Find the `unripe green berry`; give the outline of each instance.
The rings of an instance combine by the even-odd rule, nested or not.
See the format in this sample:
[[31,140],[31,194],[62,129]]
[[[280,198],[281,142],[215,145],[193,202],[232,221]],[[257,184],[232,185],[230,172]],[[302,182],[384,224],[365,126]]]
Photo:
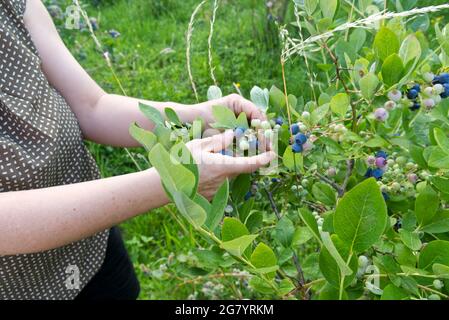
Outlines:
[[441,280],[437,279],[433,281],[433,286],[438,290],[442,289],[444,287],[444,283]]
[[432,294],[428,296],[428,300],[441,300],[441,297],[439,295],[435,294]]

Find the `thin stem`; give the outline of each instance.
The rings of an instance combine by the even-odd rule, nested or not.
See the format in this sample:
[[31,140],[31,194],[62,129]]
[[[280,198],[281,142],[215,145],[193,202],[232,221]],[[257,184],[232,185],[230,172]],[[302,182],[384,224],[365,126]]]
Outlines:
[[355,160],[352,159],[347,161],[347,170],[345,178],[340,190],[339,197],[342,197],[346,191],[349,180],[353,172],[354,167],[355,163]]

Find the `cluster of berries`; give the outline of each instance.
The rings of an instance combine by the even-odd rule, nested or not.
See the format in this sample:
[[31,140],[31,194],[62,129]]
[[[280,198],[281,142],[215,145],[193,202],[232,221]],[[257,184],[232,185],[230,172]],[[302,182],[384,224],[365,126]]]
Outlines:
[[332,123],[332,124],[329,125],[330,137],[333,140],[337,142],[342,142],[344,141],[344,137],[348,130],[345,125]]
[[378,180],[382,179],[388,163],[387,161],[388,157],[387,153],[383,151],[378,151],[375,156],[369,156],[366,160],[367,163],[369,167],[365,175],[366,178],[370,178],[373,177]]
[[425,80],[432,84],[425,88],[422,92],[420,84],[416,84],[408,90],[407,90],[406,94],[407,98],[413,102],[413,105],[409,108],[412,110],[418,110],[422,107],[419,98],[421,93],[421,98],[422,103],[426,109],[431,109],[441,102],[441,100],[449,97],[449,73],[443,73],[436,76],[432,73],[427,73],[423,76]]

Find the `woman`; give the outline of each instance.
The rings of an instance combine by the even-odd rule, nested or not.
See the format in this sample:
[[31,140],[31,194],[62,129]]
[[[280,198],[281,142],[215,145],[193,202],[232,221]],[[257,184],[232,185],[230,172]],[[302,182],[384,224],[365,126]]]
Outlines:
[[[0,251],[0,299],[134,299],[138,296],[139,286],[121,238],[114,226],[126,220],[167,204],[168,200],[162,188],[158,174],[154,169],[112,178],[99,180],[98,168],[83,144],[83,138],[102,144],[125,147],[138,146],[128,133],[129,126],[133,121],[150,130],[155,126],[144,118],[138,108],[138,101],[146,101],[106,93],[96,84],[74,59],[62,42],[41,0],[6,0],[0,2]],[[274,157],[274,153],[265,153],[252,158],[233,158],[231,165],[221,166],[219,151],[232,141],[232,133],[227,132],[220,136],[190,142],[188,146],[196,159],[208,159],[199,163],[200,177],[199,191],[210,199],[225,179],[246,172],[251,172],[270,162]],[[173,103],[145,102],[161,110],[166,106],[174,108],[185,123],[201,117],[209,124],[212,120],[212,106],[218,104],[227,106],[236,113],[245,112],[253,119],[265,117],[252,103],[236,95],[232,95],[219,100],[190,106]]]

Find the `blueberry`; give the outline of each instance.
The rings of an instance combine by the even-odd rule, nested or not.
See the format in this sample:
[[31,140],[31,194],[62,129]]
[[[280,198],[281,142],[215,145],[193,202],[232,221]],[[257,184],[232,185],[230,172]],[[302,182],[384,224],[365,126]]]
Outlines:
[[382,195],[385,201],[388,201],[390,198],[388,194],[384,192],[383,191]]
[[419,93],[421,92],[421,86],[418,84],[416,84],[410,89],[415,90]]
[[388,158],[388,154],[384,151],[379,151],[376,153],[376,157],[378,158],[382,158],[386,159]]
[[386,121],[388,119],[389,115],[388,111],[384,108],[379,108],[375,110],[374,115],[377,121],[382,122]]
[[280,179],[278,178],[273,178],[270,180],[274,183],[279,183],[280,181]]
[[294,143],[292,147],[293,154],[294,153],[300,153],[304,150],[303,149],[302,145],[295,143]]
[[376,178],[374,179],[380,180],[382,177],[384,173],[385,172],[381,169],[374,169],[372,172],[372,177]]
[[420,109],[421,108],[421,104],[418,102],[416,101],[414,102],[412,107],[410,107],[410,110],[415,111]]
[[249,140],[249,148],[252,150],[257,150],[258,148],[258,140],[256,139],[251,139],[253,140]]
[[407,98],[411,100],[413,100],[417,98],[419,94],[418,90],[412,89],[407,92]]
[[295,137],[295,143],[299,145],[302,145],[306,143],[308,139],[307,136],[302,133],[298,133]]
[[238,139],[242,137],[243,137],[244,133],[245,133],[246,129],[241,127],[238,127],[236,128],[234,133],[236,138]]
[[365,177],[368,178],[374,177],[373,176],[373,170],[372,168],[368,168],[367,172],[365,173]]
[[434,84],[437,83],[444,84],[448,84],[449,82],[449,73],[443,73],[437,76],[436,76],[433,82]]
[[377,159],[376,157],[375,163],[378,168],[386,168],[384,167],[388,164],[387,163],[386,159],[382,157],[378,157]]
[[275,124],[278,125],[282,126],[284,122],[285,121],[281,118],[283,117],[279,117],[275,119]]
[[295,135],[299,133],[300,132],[300,128],[298,124],[293,124],[290,129],[292,134]]
[[244,199],[246,201],[253,197],[253,196],[252,192],[249,191],[245,194]]
[[444,88],[444,92],[440,95],[442,99],[443,98],[448,98],[449,96],[449,83],[445,83],[443,86]]

